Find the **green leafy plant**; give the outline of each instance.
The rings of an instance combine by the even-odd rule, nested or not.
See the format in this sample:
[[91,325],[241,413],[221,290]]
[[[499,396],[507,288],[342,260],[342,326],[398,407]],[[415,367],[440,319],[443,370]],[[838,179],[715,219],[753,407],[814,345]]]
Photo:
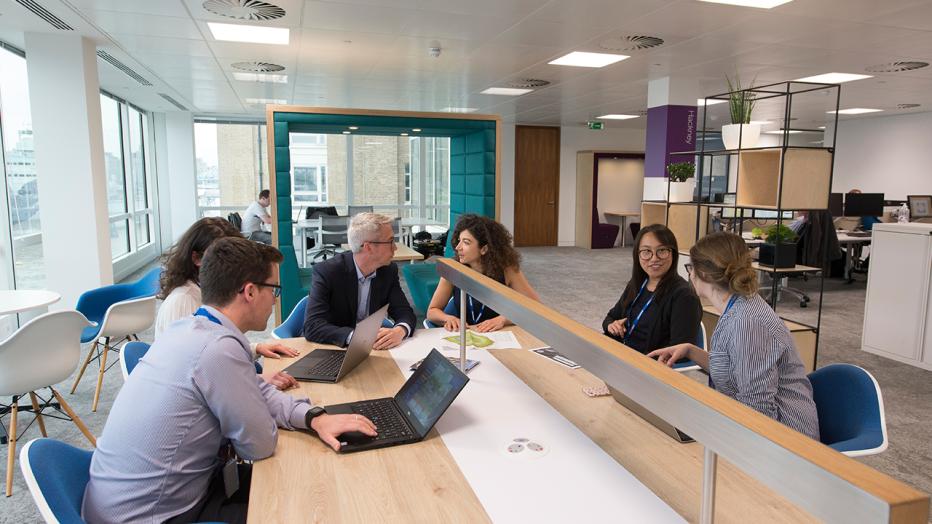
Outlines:
[[693,177],[695,173],[695,165],[690,162],[680,162],[678,163],[672,163],[667,166],[667,171],[671,182],[684,182],[688,179]]
[[786,226],[781,224],[779,225],[774,224],[774,225],[768,227],[765,232],[765,241],[770,244],[787,243],[793,243],[798,239],[798,235],[793,230]]
[[763,238],[764,234],[764,232],[762,228],[758,227],[754,227],[751,232],[753,238],[755,239],[759,239]]
[[733,79],[726,75],[726,80],[730,91],[729,98],[729,104],[731,120],[733,124],[746,124],[750,123],[753,110],[756,103],[756,98],[754,93],[747,90],[753,88],[756,77],[752,80],[750,85],[746,87],[742,87],[740,79],[736,71]]

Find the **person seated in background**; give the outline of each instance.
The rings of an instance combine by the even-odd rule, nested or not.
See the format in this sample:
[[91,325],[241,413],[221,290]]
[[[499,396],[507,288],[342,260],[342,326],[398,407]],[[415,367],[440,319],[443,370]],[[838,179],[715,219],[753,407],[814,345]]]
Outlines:
[[244,213],[242,224],[242,233],[247,239],[271,245],[272,241],[271,232],[264,230],[262,225],[269,225],[273,222],[267,210],[270,205],[270,191],[267,188],[259,193],[257,201],[250,204]]
[[[502,224],[488,217],[472,214],[461,215],[454,228],[452,242],[455,252],[455,260],[503,284],[536,301],[541,299],[529,283],[520,269],[520,255],[513,246],[512,236]],[[460,330],[460,290],[442,277],[429,305],[427,315],[429,321],[450,331]],[[509,320],[470,296],[467,300],[466,321],[477,332],[496,331],[509,324]]]
[[357,323],[388,303],[388,318],[394,322],[394,326],[381,328],[372,349],[381,350],[394,348],[414,332],[416,317],[400,285],[397,266],[392,261],[396,247],[391,217],[374,213],[360,213],[352,218],[347,233],[351,251],[343,252],[328,260],[314,265],[314,274],[307,304],[303,333],[308,341],[347,347]]
[[[280,289],[277,266],[283,258],[277,249],[234,236],[215,240],[203,255],[199,276],[204,304],[194,315],[171,325],[149,350],[117,395],[92,457],[82,507],[82,518],[88,522],[245,522],[250,485],[250,464],[236,464],[235,457],[248,461],[264,460],[276,451],[278,428],[310,430],[335,450],[339,449],[338,435],[355,430],[374,437],[377,430],[370,420],[358,415],[329,415],[306,398],[283,393],[256,377],[245,331],[265,329]],[[239,477],[238,485],[224,485],[224,479]]]
[[678,260],[678,248],[676,238],[670,229],[663,225],[654,224],[641,229],[634,241],[632,275],[618,301],[607,314],[602,323],[603,331],[606,335],[644,354],[656,349],[686,342],[695,343],[699,334],[702,311],[700,301],[687,281],[677,274]]
[[707,352],[690,343],[683,343],[656,350],[647,355],[669,365],[682,358],[690,358],[708,372],[711,386],[718,391],[814,439],[819,440],[819,425],[812,387],[794,344],[793,339],[785,324],[757,292],[758,282],[748,249],[740,236],[728,233],[714,233],[700,239],[690,250],[691,263],[686,265],[692,283],[699,296],[709,302],[720,315]]
[[[219,238],[230,237],[242,238],[242,234],[227,220],[215,217],[205,217],[194,223],[182,236],[162,257],[162,272],[160,278],[160,290],[157,296],[163,301],[158,311],[154,329],[156,340],[173,323],[180,319],[190,317],[202,304],[202,295],[199,283],[199,272],[204,254],[212,243]],[[293,349],[278,343],[261,343],[251,347],[254,357],[261,356],[278,359],[280,354],[291,357],[299,355]],[[263,375],[263,378],[280,389],[287,389],[297,384],[294,378],[282,372]]]

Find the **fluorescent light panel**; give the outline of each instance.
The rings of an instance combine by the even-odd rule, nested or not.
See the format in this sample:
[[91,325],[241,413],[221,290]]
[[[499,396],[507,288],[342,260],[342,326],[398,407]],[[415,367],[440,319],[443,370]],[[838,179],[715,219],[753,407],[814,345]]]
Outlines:
[[768,131],[764,133],[767,134],[784,134],[785,131],[787,134],[796,134],[803,133],[803,131],[799,130],[791,130],[793,129],[786,131],[782,130],[778,130]]
[[796,81],[802,82],[825,83],[836,84],[874,77],[870,75],[832,72],[824,74],[797,79]]
[[769,9],[789,2],[793,0],[699,0],[704,2],[749,7]]
[[595,118],[600,119],[605,119],[624,120],[638,118],[638,115],[616,114],[606,114]]
[[494,95],[515,96],[519,96],[533,91],[533,89],[510,88],[498,87],[490,87],[480,92],[483,94]]
[[554,65],[581,67],[600,68],[623,60],[630,57],[627,55],[602,53],[583,52],[575,51],[547,63]]
[[233,75],[236,80],[247,82],[285,83],[288,81],[288,76],[283,74],[258,73],[240,72],[234,72]]
[[246,104],[274,104],[283,105],[287,103],[287,101],[283,99],[277,99],[255,98],[246,98]]
[[[882,109],[860,108],[850,108],[846,109],[838,110],[838,114],[853,115],[869,113],[878,112],[884,111]],[[831,114],[835,114],[835,111],[828,111],[825,113]]]
[[463,107],[446,107],[440,110],[441,112],[464,113],[470,113],[474,112],[478,110],[477,108]]
[[208,22],[208,26],[215,40],[238,42],[281,45],[289,45],[289,29],[284,28]]
[[697,99],[697,105],[701,107],[708,105],[708,106],[715,105],[727,102],[726,100],[710,99],[709,100],[703,99]]

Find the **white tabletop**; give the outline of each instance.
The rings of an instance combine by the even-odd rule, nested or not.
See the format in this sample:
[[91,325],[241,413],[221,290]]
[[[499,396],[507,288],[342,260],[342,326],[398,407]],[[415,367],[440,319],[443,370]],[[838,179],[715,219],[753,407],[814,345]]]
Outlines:
[[61,295],[52,291],[44,290],[0,290],[0,314],[10,314],[17,313],[40,307],[44,307],[56,302],[61,299]]

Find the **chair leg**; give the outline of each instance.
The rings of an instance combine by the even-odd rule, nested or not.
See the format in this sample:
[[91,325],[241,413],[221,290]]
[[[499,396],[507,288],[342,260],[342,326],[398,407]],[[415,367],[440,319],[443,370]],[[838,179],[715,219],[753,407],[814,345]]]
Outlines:
[[49,387],[53,395],[58,401],[61,407],[72,420],[72,421],[90,442],[96,448],[96,439],[83,422],[66,402],[62,396],[53,388]]
[[101,357],[97,383],[92,409],[93,413],[97,411],[100,395],[102,388],[102,383],[106,367],[107,357],[110,350],[110,340],[109,336],[105,341],[103,352]]
[[99,341],[95,340],[94,344],[89,350],[87,357],[82,366],[76,378],[72,388],[69,394],[74,394],[79,383],[86,369],[94,354],[97,349]]
[[18,401],[19,397],[14,395],[12,398],[11,413],[10,428],[8,438],[8,455],[6,481],[6,497],[12,496],[13,474],[14,470],[15,452],[17,436],[17,419]]
[[39,405],[36,394],[34,392],[30,392],[29,394],[39,428],[40,432],[43,437],[48,437],[44,422]]

